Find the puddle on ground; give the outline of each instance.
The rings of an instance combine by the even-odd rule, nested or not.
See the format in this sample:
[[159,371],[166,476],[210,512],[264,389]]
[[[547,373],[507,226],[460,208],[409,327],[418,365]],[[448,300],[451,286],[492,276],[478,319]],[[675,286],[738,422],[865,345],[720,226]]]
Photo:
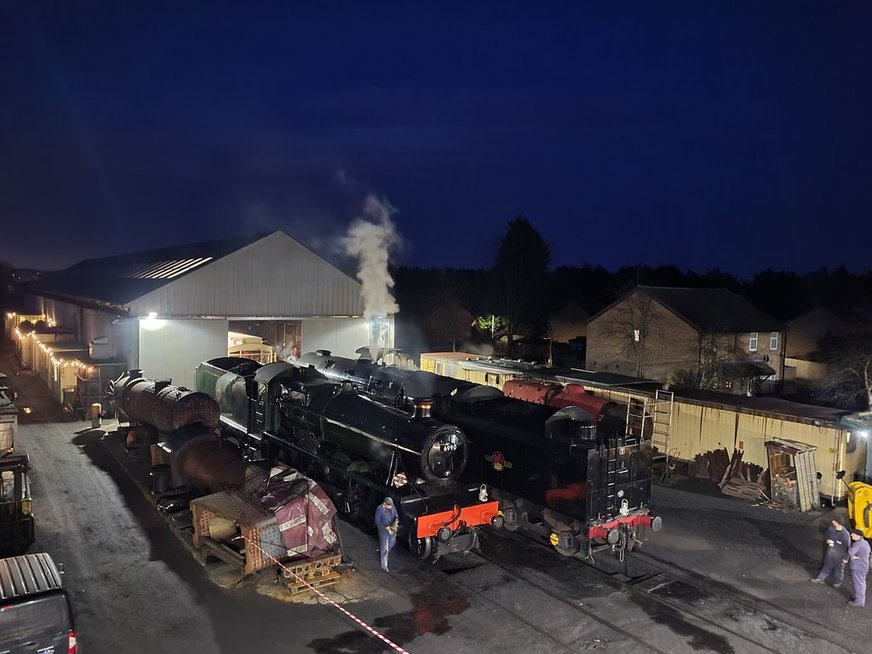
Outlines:
[[692,586],[680,581],[674,581],[657,588],[650,592],[651,595],[661,597],[668,598],[680,601],[690,605],[699,604],[712,595],[698,587]]
[[[393,642],[402,645],[428,633],[442,635],[450,630],[449,617],[463,613],[470,607],[469,603],[460,591],[443,579],[436,578],[427,587],[409,596],[414,608],[410,611],[377,618],[370,626]],[[338,653],[373,654],[387,651],[388,647],[384,643],[361,628],[344,632],[333,638],[327,639],[316,639],[307,645],[318,654],[334,654]]]
[[654,621],[667,627],[677,634],[688,637],[687,645],[697,651],[709,651],[721,654],[734,654],[734,650],[728,640],[724,637],[691,624],[675,609],[654,603],[641,596],[631,596],[631,600],[643,609]]

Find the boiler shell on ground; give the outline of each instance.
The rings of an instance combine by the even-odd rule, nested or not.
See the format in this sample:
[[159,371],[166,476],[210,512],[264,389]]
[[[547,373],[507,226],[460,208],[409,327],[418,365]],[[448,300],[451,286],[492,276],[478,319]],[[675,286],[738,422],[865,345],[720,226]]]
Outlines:
[[200,424],[209,429],[215,429],[219,423],[220,415],[217,403],[208,395],[173,386],[167,386],[156,392],[155,381],[137,380],[138,383],[129,384],[125,389],[122,396],[122,409],[131,419],[152,425],[162,432],[170,433],[189,425]]

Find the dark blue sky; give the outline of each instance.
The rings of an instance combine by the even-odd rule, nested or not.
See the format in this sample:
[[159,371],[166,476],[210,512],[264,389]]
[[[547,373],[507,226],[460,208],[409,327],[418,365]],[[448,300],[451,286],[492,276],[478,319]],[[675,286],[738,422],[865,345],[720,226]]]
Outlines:
[[375,193],[399,209],[393,220],[407,244],[395,261],[412,266],[488,267],[507,222],[522,212],[552,246],[555,264],[619,266],[672,264],[700,272],[716,267],[744,277],[769,267],[800,272],[843,265],[856,272],[868,271],[872,229],[872,3],[819,1],[532,3],[116,2],[21,2],[0,4],[0,221],[0,258],[22,267],[60,268],[84,258],[281,228],[307,244],[322,247],[345,232],[367,193]]

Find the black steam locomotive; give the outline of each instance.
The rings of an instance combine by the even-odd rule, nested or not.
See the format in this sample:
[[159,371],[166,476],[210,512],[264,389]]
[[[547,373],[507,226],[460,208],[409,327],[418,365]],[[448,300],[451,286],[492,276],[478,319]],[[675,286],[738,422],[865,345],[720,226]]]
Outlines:
[[595,550],[610,549],[620,559],[637,544],[644,528],[661,529],[661,519],[650,514],[652,448],[642,429],[626,429],[601,407],[555,406],[505,397],[499,390],[426,372],[402,370],[363,359],[354,360],[331,356],[327,351],[304,354],[300,361],[338,380],[348,380],[361,392],[406,410],[426,399],[431,401],[434,418],[462,429],[469,439],[469,464],[467,474],[486,483],[500,503],[507,530],[521,529],[544,537],[560,554],[590,557]]
[[264,365],[246,359],[220,358],[201,363],[196,370],[196,389],[216,399],[220,409],[220,429],[223,436],[235,442],[248,460],[284,461],[319,481],[332,494],[339,509],[369,524],[375,508],[386,495],[393,498],[400,513],[400,532],[406,534],[412,551],[423,559],[434,559],[447,553],[477,548],[479,527],[486,525],[498,527],[503,523],[496,500],[489,500],[487,487],[465,475],[469,452],[467,438],[458,427],[432,420],[427,403],[421,403],[411,415],[360,395],[351,384],[332,381],[315,370],[282,362]]

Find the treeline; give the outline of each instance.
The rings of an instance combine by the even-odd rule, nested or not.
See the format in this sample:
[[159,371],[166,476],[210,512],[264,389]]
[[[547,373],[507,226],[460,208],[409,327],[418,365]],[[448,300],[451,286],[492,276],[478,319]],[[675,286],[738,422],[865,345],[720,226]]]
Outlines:
[[[825,269],[802,275],[787,271],[763,270],[747,282],[717,269],[700,274],[670,266],[628,266],[611,273],[600,266],[584,266],[577,267],[561,266],[548,272],[540,296],[539,311],[547,314],[558,311],[573,301],[593,315],[638,285],[697,288],[725,288],[741,295],[764,312],[779,320],[788,320],[817,307],[825,308],[842,317],[851,318],[872,317],[872,271],[861,275],[851,273],[842,267],[832,271]],[[401,309],[416,313],[446,301],[456,300],[476,314],[501,313],[493,272],[489,269],[425,269],[404,267],[393,270],[397,296]]]

